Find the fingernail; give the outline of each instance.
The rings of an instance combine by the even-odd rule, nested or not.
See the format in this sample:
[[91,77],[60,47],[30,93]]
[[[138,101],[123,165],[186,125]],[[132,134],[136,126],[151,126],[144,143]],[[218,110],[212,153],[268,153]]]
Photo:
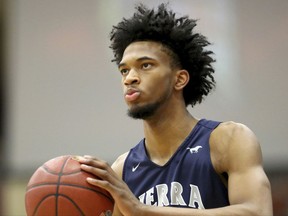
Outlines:
[[89,182],[96,182],[97,180],[95,178],[87,177],[86,181],[87,180]]
[[88,165],[84,164],[80,164],[80,166],[84,168],[88,167]]
[[70,158],[79,162],[81,158],[80,156],[74,155],[76,156],[73,156]]

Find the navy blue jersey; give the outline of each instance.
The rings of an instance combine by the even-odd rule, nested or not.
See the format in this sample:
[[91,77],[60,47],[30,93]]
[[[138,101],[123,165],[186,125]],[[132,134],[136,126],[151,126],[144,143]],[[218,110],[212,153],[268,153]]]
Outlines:
[[148,158],[145,147],[145,139],[141,140],[135,147],[131,149],[124,163],[123,175],[123,179],[128,185],[131,190],[140,201],[148,205],[181,207],[205,209],[221,207],[229,205],[228,196],[228,192],[226,187],[221,180],[219,176],[215,171],[211,162],[209,140],[211,132],[218,126],[220,122],[210,121],[202,119],[197,124],[188,136],[170,159],[164,166],[160,166],[154,163]]

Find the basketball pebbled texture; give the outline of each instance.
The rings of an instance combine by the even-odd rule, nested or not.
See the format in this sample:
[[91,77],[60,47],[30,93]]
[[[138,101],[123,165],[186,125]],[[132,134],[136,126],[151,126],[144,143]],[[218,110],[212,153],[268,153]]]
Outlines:
[[28,183],[25,196],[25,204],[27,216],[75,216],[83,215],[88,216],[108,216],[112,214],[114,203],[113,199],[108,192],[100,188],[87,183],[86,178],[92,175],[80,169],[80,164],[74,156],[66,155],[51,159],[45,163],[34,172]]

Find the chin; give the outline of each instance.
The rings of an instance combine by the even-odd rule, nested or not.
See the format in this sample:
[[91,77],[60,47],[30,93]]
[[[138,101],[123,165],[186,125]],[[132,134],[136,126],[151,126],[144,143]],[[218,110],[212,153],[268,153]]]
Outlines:
[[142,119],[144,120],[150,117],[152,117],[160,105],[158,102],[156,103],[140,106],[134,106],[129,109],[128,109],[127,113],[129,117],[131,117],[135,119]]

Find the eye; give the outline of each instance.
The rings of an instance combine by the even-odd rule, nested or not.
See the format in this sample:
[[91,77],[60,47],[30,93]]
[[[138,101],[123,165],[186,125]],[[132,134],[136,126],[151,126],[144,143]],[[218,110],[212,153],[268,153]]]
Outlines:
[[150,63],[143,63],[142,65],[142,69],[147,70],[151,68],[152,66],[152,64]]
[[121,68],[123,69],[120,69],[120,73],[123,75],[124,75],[128,74],[129,70],[125,68]]

